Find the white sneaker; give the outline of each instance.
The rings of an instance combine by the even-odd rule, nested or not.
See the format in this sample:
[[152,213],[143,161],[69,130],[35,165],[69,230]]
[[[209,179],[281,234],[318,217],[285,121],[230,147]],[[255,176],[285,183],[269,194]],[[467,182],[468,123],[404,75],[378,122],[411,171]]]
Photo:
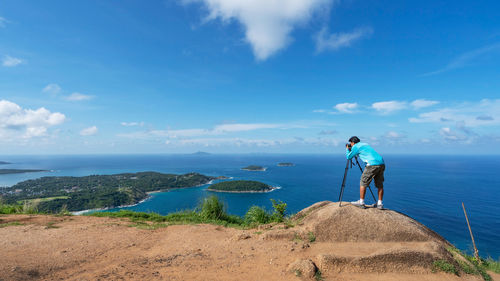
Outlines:
[[376,206],[378,209],[383,210],[384,210],[383,204],[378,204],[377,202]]
[[351,202],[351,205],[365,209],[366,207],[364,203],[363,202],[362,204],[360,200],[355,201]]

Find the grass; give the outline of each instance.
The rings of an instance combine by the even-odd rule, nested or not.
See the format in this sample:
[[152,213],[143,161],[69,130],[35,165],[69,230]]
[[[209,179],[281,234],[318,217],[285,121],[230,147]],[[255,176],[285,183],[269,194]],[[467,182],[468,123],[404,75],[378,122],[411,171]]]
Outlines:
[[16,205],[4,204],[0,203],[0,214],[17,214],[22,213],[22,206],[20,205]]
[[17,221],[12,221],[14,222],[2,223],[0,224],[0,228],[11,226],[18,226],[25,225]]
[[500,272],[500,262],[495,261],[492,259],[484,259],[480,258],[480,263],[475,257],[466,254],[454,247],[450,247],[446,249],[453,255],[453,256],[460,266],[463,272],[470,274],[481,275],[485,281],[490,281],[492,280],[491,276],[487,273],[487,269],[488,270],[498,273]]
[[437,271],[438,270],[449,273],[454,273],[452,274],[458,275],[458,271],[455,267],[455,266],[449,263],[445,260],[437,260],[433,262],[433,271]]
[[301,236],[297,233],[295,233],[293,238],[292,239],[293,242],[298,242],[296,243],[301,242],[303,241],[303,240]]
[[55,225],[56,222],[51,221],[50,223],[49,221],[45,227],[45,229],[55,229],[60,227]]
[[295,276],[300,277],[302,276],[302,272],[298,269],[295,269]]
[[[233,227],[242,229],[246,229],[273,222],[286,222],[290,220],[284,216],[286,208],[286,204],[280,201],[279,202],[273,201],[273,205],[276,209],[271,213],[260,207],[256,206],[252,206],[243,217],[227,214],[225,205],[215,196],[211,196],[203,199],[195,210],[188,210],[171,213],[167,215],[162,215],[155,213],[136,212],[127,210],[121,210],[117,212],[98,212],[87,214],[89,216],[105,217],[126,218],[133,222],[145,222],[166,223],[162,227],[175,224],[197,224],[204,223],[220,225],[228,227]],[[144,224],[133,225],[137,227],[148,228]]]
[[315,280],[320,281],[320,280],[324,280],[324,278],[322,276],[322,272],[318,269],[315,274],[314,276]]
[[309,232],[308,235],[308,239],[310,243],[311,241],[311,243],[316,241],[316,237],[314,233],[313,232]]
[[166,223],[154,223],[150,224],[145,222],[136,222],[136,223],[128,225],[130,227],[135,227],[139,229],[151,230],[155,230],[155,229],[167,227],[169,225]]
[[492,272],[499,273],[500,275],[500,260],[498,261],[493,260],[492,258],[487,258],[489,259],[483,260],[484,264],[484,268],[487,270],[494,271]]
[[53,197],[39,198],[23,200],[17,201],[18,204],[23,204],[26,202],[32,203],[33,204],[37,204],[41,202],[52,201],[50,200],[61,199],[66,199],[71,198],[68,196],[57,196]]

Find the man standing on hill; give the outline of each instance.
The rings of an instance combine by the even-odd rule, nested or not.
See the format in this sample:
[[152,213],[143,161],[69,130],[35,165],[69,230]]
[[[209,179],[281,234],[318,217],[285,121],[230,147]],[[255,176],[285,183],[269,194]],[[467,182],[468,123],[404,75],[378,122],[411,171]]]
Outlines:
[[378,191],[378,201],[376,205],[377,209],[383,209],[383,205],[382,201],[384,192],[383,188],[385,165],[383,158],[371,147],[367,143],[362,143],[358,137],[354,136],[349,139],[349,144],[346,145],[346,155],[347,159],[351,159],[354,157],[359,155],[360,158],[366,165],[360,180],[360,199],[357,201],[351,202],[351,204],[359,207],[365,208],[364,200],[366,192],[366,187],[370,184],[373,178]]

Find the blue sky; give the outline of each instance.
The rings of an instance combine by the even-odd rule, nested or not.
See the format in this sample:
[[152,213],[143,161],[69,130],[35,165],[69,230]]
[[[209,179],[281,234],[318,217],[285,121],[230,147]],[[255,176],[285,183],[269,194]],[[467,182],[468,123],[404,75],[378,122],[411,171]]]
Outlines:
[[[0,4],[0,154],[142,153],[188,153],[200,150],[217,153],[341,153],[345,142],[351,135],[357,135],[383,153],[444,153],[449,154],[500,153],[500,26],[498,1],[444,1],[270,0],[239,1],[231,0],[128,1],[43,1],[3,0]],[[478,147],[488,143],[488,150]]]

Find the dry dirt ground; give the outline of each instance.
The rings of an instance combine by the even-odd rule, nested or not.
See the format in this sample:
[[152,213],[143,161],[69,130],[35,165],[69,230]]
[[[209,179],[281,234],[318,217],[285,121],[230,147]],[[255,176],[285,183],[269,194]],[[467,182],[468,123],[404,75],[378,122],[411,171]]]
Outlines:
[[[478,276],[462,274],[458,276],[441,272],[434,273],[422,260],[439,255],[439,242],[429,240],[415,241],[368,241],[364,238],[357,241],[326,241],[319,230],[316,240],[301,235],[314,231],[315,224],[307,221],[310,213],[327,212],[331,216],[338,210],[331,204],[325,204],[316,210],[308,210],[306,218],[295,227],[286,229],[283,225],[263,227],[259,229],[243,230],[212,225],[173,225],[152,230],[136,228],[128,219],[103,218],[79,216],[8,215],[0,216],[0,252],[0,280],[300,280],[311,279],[306,271],[298,273],[292,264],[298,260],[311,260],[320,269],[323,280],[395,280],[413,280],[417,281],[436,280],[482,280]],[[366,211],[350,206],[345,209],[355,213]],[[407,254],[416,258],[411,260]],[[367,212],[384,212],[378,210]]]

